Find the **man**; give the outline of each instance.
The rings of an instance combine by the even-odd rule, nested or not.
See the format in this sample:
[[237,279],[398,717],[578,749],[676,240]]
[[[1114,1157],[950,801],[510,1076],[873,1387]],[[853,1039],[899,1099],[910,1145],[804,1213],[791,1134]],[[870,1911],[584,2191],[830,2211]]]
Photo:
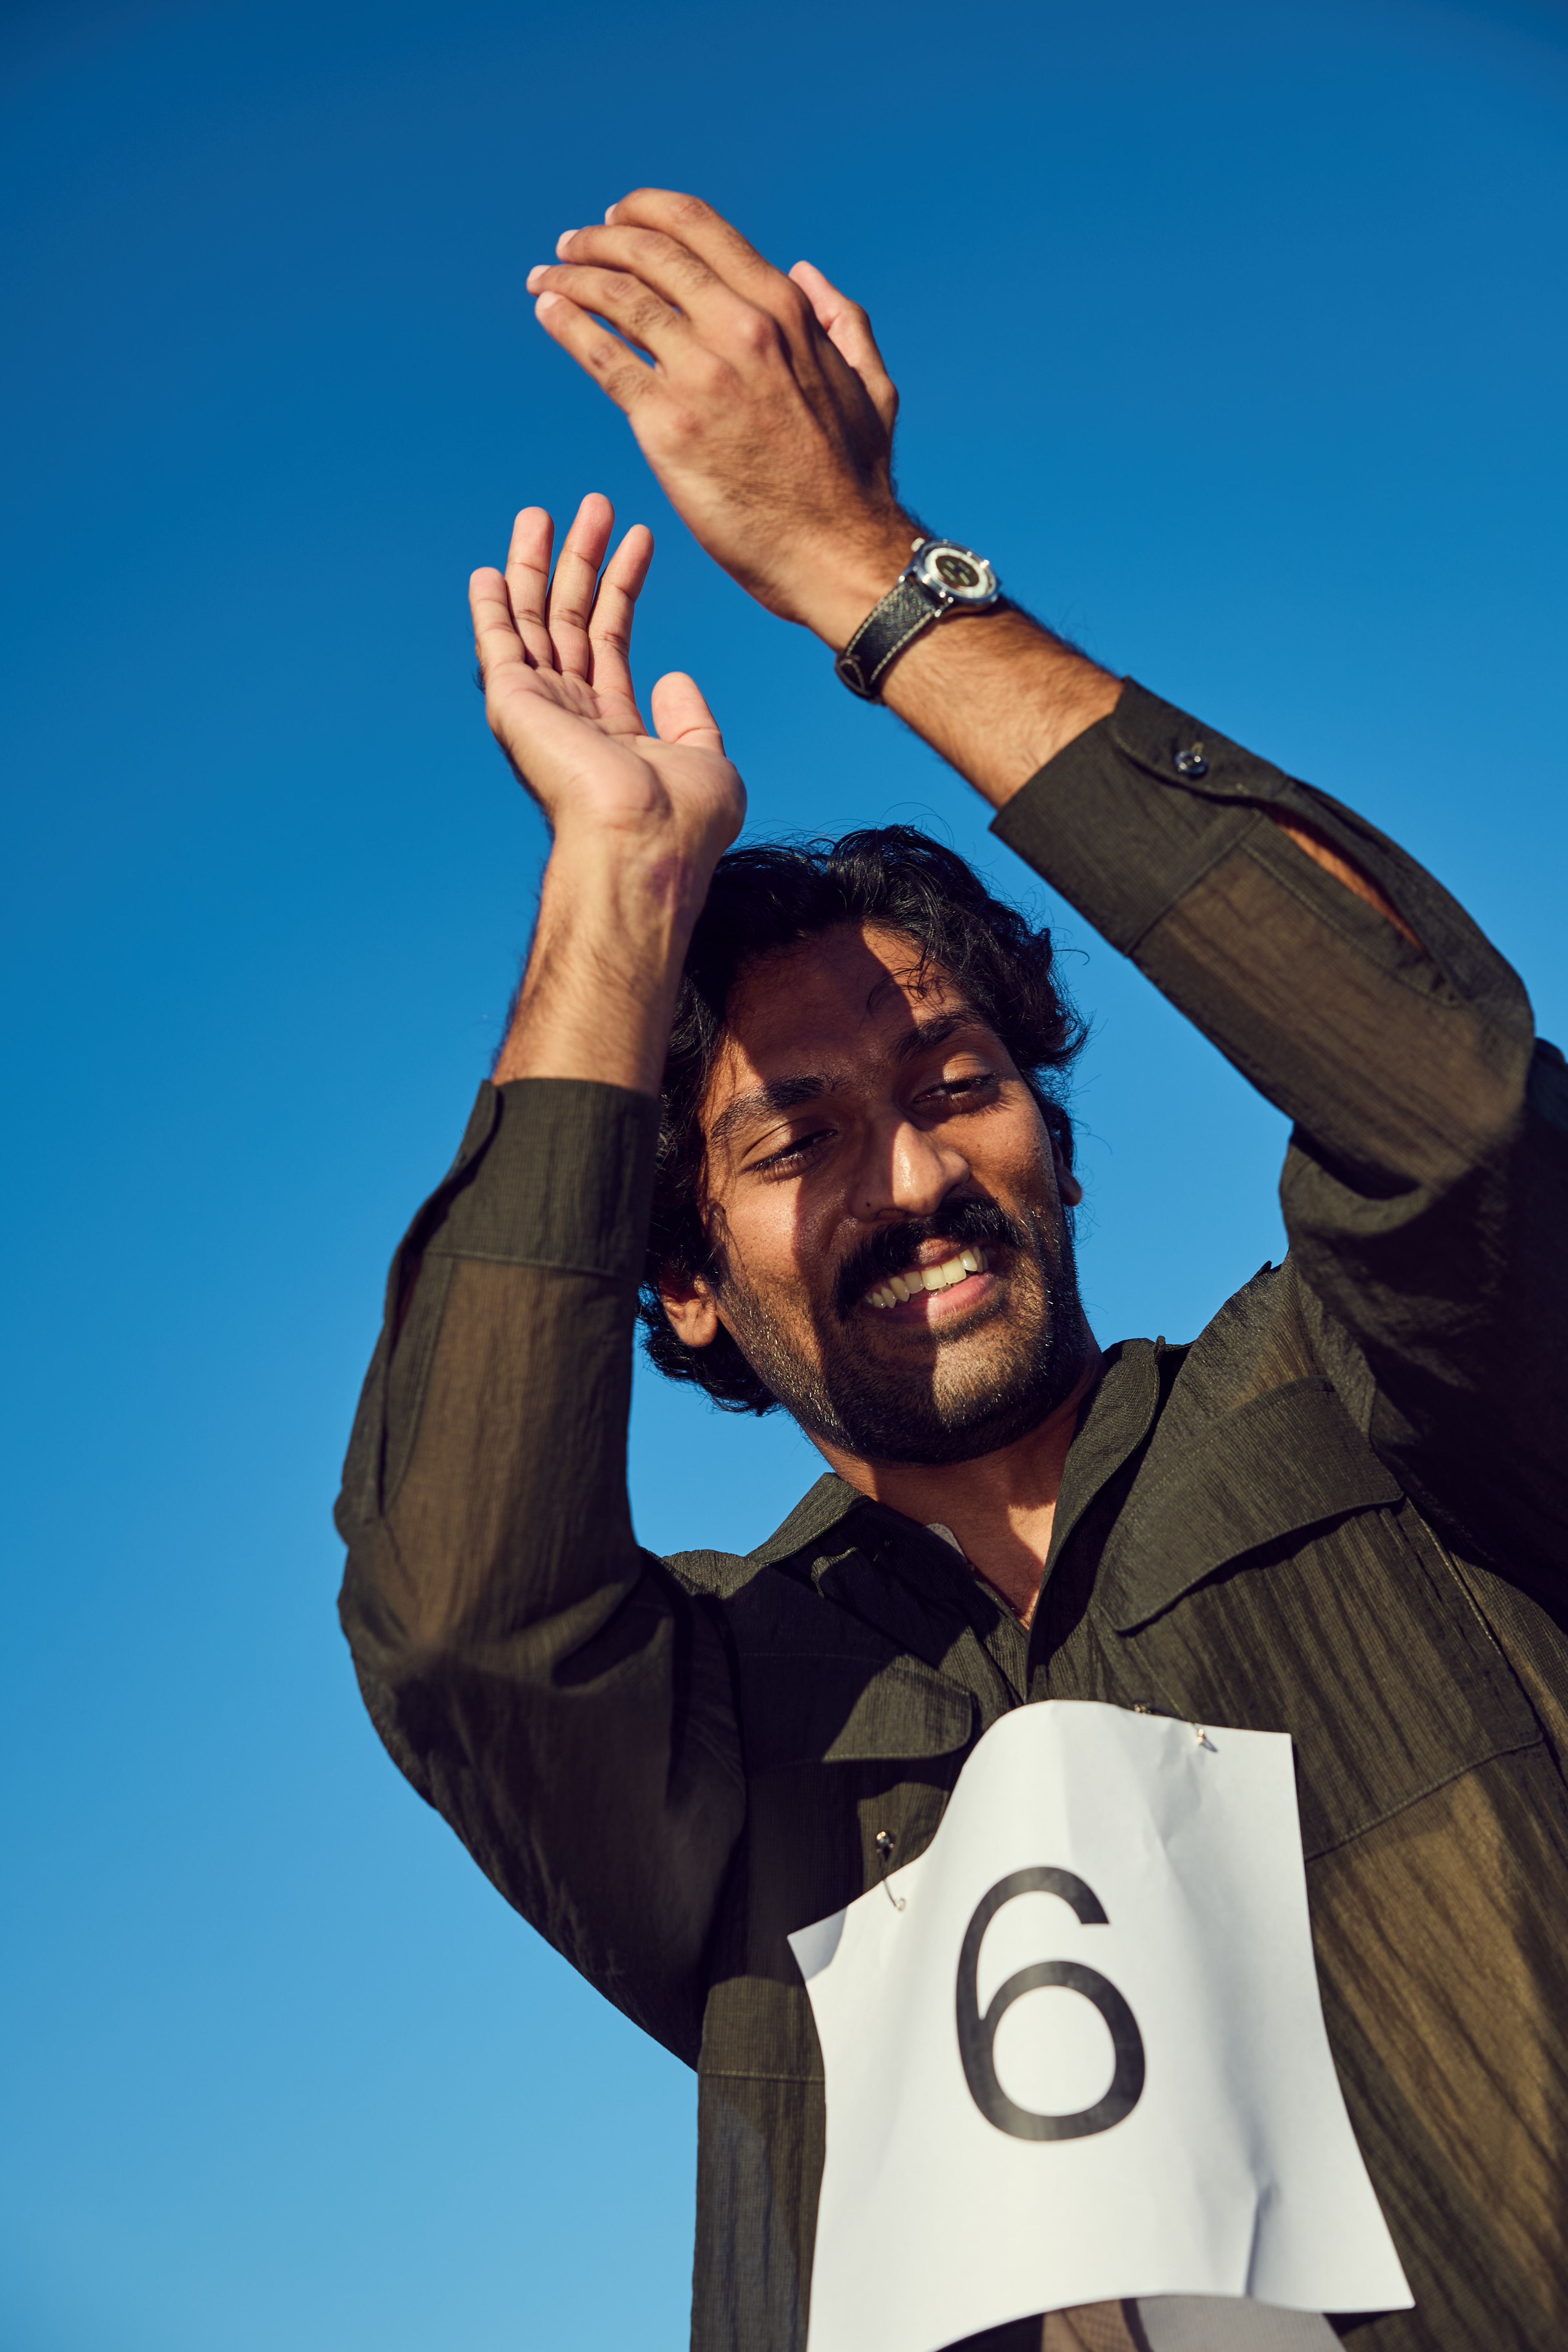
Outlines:
[[[652,543],[635,529],[610,560],[607,503],[585,500],[550,579],[549,517],[520,515],[506,572],[476,573],[473,607],[491,726],[553,830],[534,940],[509,1034],[454,1165],[399,1251],[339,1507],[351,1554],[342,1610],[368,1705],[391,1753],[517,1907],[622,2009],[700,2072],[695,2345],[773,2352],[803,2346],[825,2124],[821,2061],[788,1933],[831,1914],[927,1846],[974,1740],[1019,1703],[1075,1697],[1293,1736],[1324,2012],[1350,2114],[1415,2296],[1414,2312],[1334,2321],[1370,2352],[1538,2352],[1568,2339],[1562,2158],[1568,2131],[1568,1807],[1564,1796],[1568,1080],[1513,975],[1440,887],[1361,819],[1054,638],[991,593],[980,559],[920,531],[890,482],[894,394],[863,314],[804,262],[784,278],[694,199],[642,190],[531,275],[542,322],[625,410],[664,488],[705,547],[771,610],[805,625],[997,807],[996,832],[1150,976],[1295,1124],[1282,1185],[1290,1255],[1226,1305],[1192,1347],[1094,1343],[1073,1286],[1071,1142],[1055,1092],[1075,1041],[1047,949],[939,846],[899,830],[810,854],[725,851],[742,820],[742,788],[693,681],[662,679],[645,733],[626,667],[631,615]],[[738,1408],[784,1401],[831,1465],[783,1528],[749,1558],[637,1549],[623,1476],[632,1333],[639,1282],[658,1362]],[[1046,2325],[1045,2342],[1133,2342],[1110,2308]],[[995,2352],[1042,2343],[1040,2321],[986,2338]]]

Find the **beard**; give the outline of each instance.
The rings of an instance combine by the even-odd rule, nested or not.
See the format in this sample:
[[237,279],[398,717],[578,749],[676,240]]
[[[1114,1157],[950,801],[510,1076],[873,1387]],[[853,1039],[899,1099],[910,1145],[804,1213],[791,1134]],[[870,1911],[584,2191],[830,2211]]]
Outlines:
[[[1036,1428],[1068,1397],[1083,1369],[1088,1341],[1066,1212],[1009,1213],[990,1199],[946,1202],[931,1217],[882,1229],[853,1253],[837,1276],[830,1298],[810,1311],[816,1341],[815,1358],[743,1278],[726,1266],[718,1289],[724,1320],[752,1370],[810,1436],[869,1464],[941,1465],[973,1460],[1009,1444]],[[923,1360],[889,1361],[877,1355],[861,1306],[868,1288],[909,1265],[921,1244],[937,1239],[985,1249],[1001,1288],[951,1337],[933,1337]]]

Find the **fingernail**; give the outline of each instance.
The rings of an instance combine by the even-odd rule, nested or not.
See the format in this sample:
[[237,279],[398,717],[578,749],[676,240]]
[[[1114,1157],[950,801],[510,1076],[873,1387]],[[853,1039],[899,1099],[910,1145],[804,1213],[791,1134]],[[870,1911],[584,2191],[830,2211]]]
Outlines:
[[547,310],[560,302],[562,298],[552,292],[547,291],[539,295],[536,299],[536,316],[542,317]]
[[531,291],[534,289],[536,280],[540,278],[550,265],[542,264],[531,265],[527,274],[526,285]]
[[607,226],[613,224],[617,206],[614,202],[605,209],[605,221]]
[[563,257],[565,248],[577,233],[576,229],[569,229],[560,234],[555,249],[558,257]]

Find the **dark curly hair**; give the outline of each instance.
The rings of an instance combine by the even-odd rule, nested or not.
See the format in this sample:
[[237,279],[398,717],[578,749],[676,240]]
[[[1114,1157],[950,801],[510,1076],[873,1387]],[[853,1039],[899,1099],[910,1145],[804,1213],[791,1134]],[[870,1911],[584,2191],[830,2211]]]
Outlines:
[[909,938],[922,970],[933,964],[951,975],[1000,1039],[1028,1084],[1066,1165],[1072,1164],[1072,1129],[1059,1094],[1065,1074],[1082,1045],[1086,1028],[1057,980],[1052,937],[990,892],[957,854],[912,827],[892,826],[855,831],[839,839],[759,845],[731,852],[720,861],[687,956],[661,1088],[662,1115],[651,1230],[638,1309],[647,1354],[662,1373],[700,1385],[722,1410],[764,1413],[776,1403],[725,1328],[706,1347],[689,1348],[677,1337],[663,1311],[658,1286],[660,1271],[712,1276],[715,1262],[703,1226],[704,1139],[699,1118],[736,982],[754,960],[846,924],[870,922]]

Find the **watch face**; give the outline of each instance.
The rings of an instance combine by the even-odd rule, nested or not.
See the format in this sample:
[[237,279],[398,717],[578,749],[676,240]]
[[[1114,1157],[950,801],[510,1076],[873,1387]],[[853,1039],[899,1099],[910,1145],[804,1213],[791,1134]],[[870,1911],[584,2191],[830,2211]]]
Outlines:
[[952,542],[929,541],[910,567],[921,583],[963,604],[983,604],[994,601],[999,592],[999,583],[990,562],[973,551]]

